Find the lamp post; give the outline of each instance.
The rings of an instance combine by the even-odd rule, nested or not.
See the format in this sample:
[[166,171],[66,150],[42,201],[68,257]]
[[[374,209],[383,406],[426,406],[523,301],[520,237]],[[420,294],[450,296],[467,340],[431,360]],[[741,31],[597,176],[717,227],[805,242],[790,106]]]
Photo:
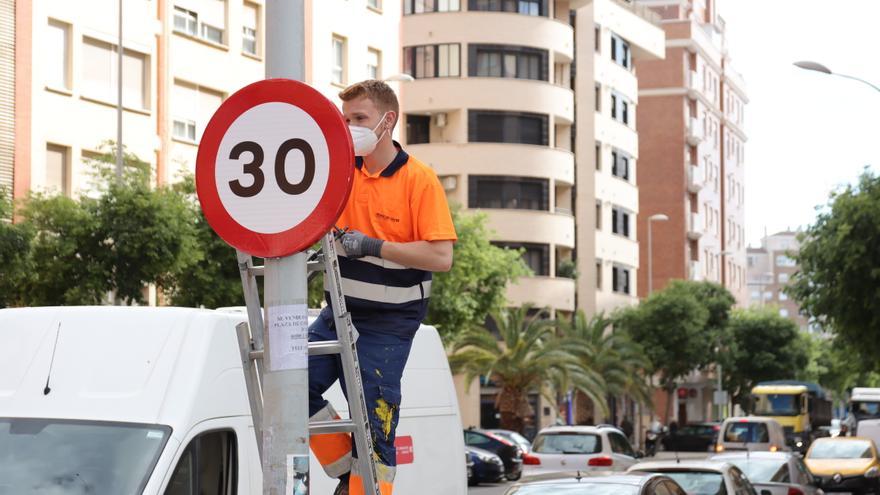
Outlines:
[[647,294],[649,297],[652,292],[653,286],[652,254],[652,221],[668,221],[669,217],[663,213],[651,215],[647,220],[648,224],[648,287]]
[[841,77],[858,81],[867,85],[880,93],[880,87],[867,81],[857,77],[833,72],[827,67],[819,63],[811,61],[799,61],[792,64],[797,67],[806,70],[814,71],[830,75],[835,75]]
[[388,77],[383,80],[385,82],[410,82],[415,80],[414,77],[409,74],[404,73],[400,73]]

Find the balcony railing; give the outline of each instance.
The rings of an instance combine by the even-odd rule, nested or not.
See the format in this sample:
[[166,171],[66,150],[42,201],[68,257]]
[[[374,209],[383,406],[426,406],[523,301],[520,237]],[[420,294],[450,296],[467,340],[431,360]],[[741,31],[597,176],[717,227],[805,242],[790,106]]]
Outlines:
[[694,117],[690,117],[687,121],[687,126],[686,135],[688,144],[695,146],[699,145],[704,138],[703,129],[698,118]]
[[700,212],[691,212],[689,217],[688,230],[688,237],[694,240],[699,239],[703,234],[705,229],[704,225],[703,216]]
[[698,260],[689,260],[689,279],[693,281],[700,281],[705,278],[702,272],[702,263]]
[[702,165],[689,163],[685,163],[688,179],[688,192],[697,193],[702,189],[706,179],[705,174],[705,169]]

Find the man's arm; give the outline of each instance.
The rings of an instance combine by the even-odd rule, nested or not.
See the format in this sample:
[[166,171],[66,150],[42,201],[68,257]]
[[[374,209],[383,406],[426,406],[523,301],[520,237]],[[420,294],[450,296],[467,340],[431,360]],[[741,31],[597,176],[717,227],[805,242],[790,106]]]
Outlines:
[[439,241],[418,241],[402,243],[386,241],[381,245],[381,257],[398,264],[411,268],[434,272],[446,272],[451,269],[453,256],[453,240],[441,240]]

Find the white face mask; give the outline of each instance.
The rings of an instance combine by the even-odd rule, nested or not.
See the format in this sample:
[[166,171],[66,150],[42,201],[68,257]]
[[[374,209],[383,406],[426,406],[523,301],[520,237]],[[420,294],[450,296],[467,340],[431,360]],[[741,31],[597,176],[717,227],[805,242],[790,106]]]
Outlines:
[[387,111],[382,117],[377,125],[372,129],[365,127],[349,125],[350,133],[352,137],[354,147],[355,155],[363,157],[372,153],[375,149],[379,141],[384,135],[387,130],[383,131],[381,135],[376,136],[375,131],[384,121]]

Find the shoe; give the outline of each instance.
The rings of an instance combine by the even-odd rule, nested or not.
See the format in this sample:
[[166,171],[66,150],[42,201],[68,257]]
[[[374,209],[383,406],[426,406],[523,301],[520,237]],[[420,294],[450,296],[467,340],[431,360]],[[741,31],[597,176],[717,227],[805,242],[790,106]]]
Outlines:
[[350,473],[345,473],[339,477],[339,483],[332,495],[349,495],[349,483]]

